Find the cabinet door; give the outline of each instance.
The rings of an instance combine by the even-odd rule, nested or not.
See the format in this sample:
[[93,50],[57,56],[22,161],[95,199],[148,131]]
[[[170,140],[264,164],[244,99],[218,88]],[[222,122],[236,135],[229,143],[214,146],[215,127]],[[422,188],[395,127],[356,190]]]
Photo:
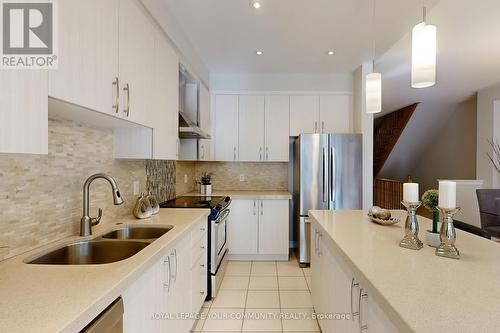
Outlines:
[[162,299],[163,293],[163,259],[148,270],[123,292],[122,296],[124,304],[123,325],[123,333],[148,332],[162,332],[161,325],[166,320],[151,320],[156,313],[160,315],[166,312],[165,304]]
[[374,333],[395,333],[399,332],[397,328],[394,325],[388,318],[378,305],[368,293],[368,298],[364,300],[366,303],[366,307],[364,307],[366,314],[361,314],[363,322],[367,325],[367,332]]
[[290,96],[290,136],[297,136],[302,133],[317,133],[319,130],[319,96]]
[[289,158],[289,139],[290,123],[289,119],[290,109],[290,96],[267,96],[265,100],[265,160],[270,161],[283,161],[288,162]]
[[259,230],[258,228],[259,239],[258,243],[259,247],[259,254],[280,255],[287,255],[289,247],[288,241],[289,239],[289,204],[288,200],[261,200],[260,203]]
[[233,200],[231,204],[231,211],[228,223],[227,222],[228,244],[228,249],[230,254],[258,254],[258,200]]
[[178,148],[178,100],[179,96],[178,89],[179,80],[178,69],[179,64],[178,57],[175,51],[162,33],[157,30],[156,35],[155,58],[155,98],[151,101],[153,106],[150,110],[152,119],[154,119],[153,140],[153,159],[177,160],[179,155]]
[[117,110],[112,105],[116,105],[117,85],[113,85],[118,75],[118,0],[103,1],[99,0],[65,0],[58,3],[59,24],[61,28],[59,32],[59,58],[58,69],[49,71],[49,95],[68,102],[101,112],[115,114]]
[[210,104],[210,94],[208,88],[202,83],[198,86],[200,87],[199,98],[200,96],[199,107],[199,127],[205,132],[211,134],[211,119]]
[[[170,252],[170,258],[172,273],[172,285],[169,294],[168,311],[173,316],[184,313],[191,313],[191,298],[192,288],[191,279],[193,278],[191,274],[191,245],[190,238],[186,237],[182,240],[181,240],[175,248]],[[168,323],[168,330],[175,332],[188,332],[191,328],[194,322],[193,320],[185,319],[176,319],[178,320],[173,320]]]
[[264,158],[264,134],[265,136],[264,125],[265,117],[264,100],[264,96],[239,96],[239,161],[262,161]]
[[330,96],[320,96],[320,131],[323,133],[351,133],[352,101],[352,96],[348,95],[334,95]]
[[218,161],[234,161],[238,160],[238,153],[237,149],[238,145],[238,96],[232,95],[217,95],[215,103],[216,112],[215,117],[215,159]]
[[[325,261],[330,270],[331,280],[325,275],[323,285],[326,288],[330,287],[329,307],[333,313],[344,314],[351,314],[351,309],[356,313],[359,291],[359,287],[356,280],[353,279],[353,274],[340,260],[329,247],[325,247],[323,250]],[[351,320],[336,320],[330,321],[330,327],[333,332],[358,332],[352,328],[356,328],[358,316],[354,316]]]
[[154,46],[155,48],[155,30],[152,23],[143,6],[138,0],[120,0],[119,21],[119,72],[121,91],[120,115],[134,122],[147,126],[154,127],[155,121],[150,112],[155,104],[153,101],[156,97],[156,91],[154,87],[155,67]]
[[198,141],[198,160],[204,161],[208,161],[212,160],[211,155],[211,140],[207,139],[201,139],[199,140]]
[[40,154],[47,154],[48,150],[48,110],[47,87],[47,71],[43,70],[2,70],[0,72],[0,153],[17,153]]

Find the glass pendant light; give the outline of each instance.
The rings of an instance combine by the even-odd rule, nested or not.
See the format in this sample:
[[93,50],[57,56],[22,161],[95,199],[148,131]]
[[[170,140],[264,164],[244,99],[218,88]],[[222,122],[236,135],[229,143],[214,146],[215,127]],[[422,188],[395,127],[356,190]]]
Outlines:
[[375,13],[375,0],[373,0],[373,17],[372,22],[373,44],[372,56],[373,58],[373,68],[372,73],[366,75],[366,84],[365,88],[366,98],[366,112],[371,114],[378,113],[382,111],[382,74],[375,72]]
[[423,11],[423,22],[415,25],[412,31],[412,58],[411,81],[411,86],[414,88],[426,88],[435,85],[436,81],[436,67],[437,31],[436,26],[427,24],[426,21],[426,9],[424,6]]

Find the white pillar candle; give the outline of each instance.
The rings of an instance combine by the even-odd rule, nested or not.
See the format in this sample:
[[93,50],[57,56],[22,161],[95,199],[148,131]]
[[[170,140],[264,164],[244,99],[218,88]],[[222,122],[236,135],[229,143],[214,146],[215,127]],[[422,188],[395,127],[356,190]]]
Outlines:
[[404,183],[403,186],[403,201],[408,202],[414,203],[419,201],[419,184],[417,183]]
[[440,181],[439,184],[439,201],[438,206],[441,208],[450,208],[448,209],[456,208],[456,182],[448,181]]

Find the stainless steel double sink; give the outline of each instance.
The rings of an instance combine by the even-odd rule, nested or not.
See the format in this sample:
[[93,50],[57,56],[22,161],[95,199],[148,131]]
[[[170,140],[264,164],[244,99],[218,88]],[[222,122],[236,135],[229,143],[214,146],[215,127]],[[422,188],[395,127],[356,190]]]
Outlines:
[[131,225],[129,226],[120,226],[102,235],[90,240],[81,240],[62,245],[56,248],[25,260],[27,264],[68,265],[108,264],[129,258],[143,249],[173,228],[171,225],[161,226],[147,226]]

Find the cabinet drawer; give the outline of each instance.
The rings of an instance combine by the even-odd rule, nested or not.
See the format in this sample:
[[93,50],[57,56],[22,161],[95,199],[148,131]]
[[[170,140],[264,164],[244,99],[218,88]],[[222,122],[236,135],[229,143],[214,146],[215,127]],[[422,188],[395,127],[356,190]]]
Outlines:
[[193,247],[195,243],[199,241],[202,236],[203,236],[204,234],[206,239],[207,229],[207,223],[209,223],[205,220],[203,220],[194,227],[191,232],[191,239],[192,245]]
[[192,311],[196,312],[201,308],[205,300],[207,291],[207,276],[206,261],[206,257],[201,257],[192,268],[191,272],[192,272],[191,288],[192,292],[191,296],[192,298]]

